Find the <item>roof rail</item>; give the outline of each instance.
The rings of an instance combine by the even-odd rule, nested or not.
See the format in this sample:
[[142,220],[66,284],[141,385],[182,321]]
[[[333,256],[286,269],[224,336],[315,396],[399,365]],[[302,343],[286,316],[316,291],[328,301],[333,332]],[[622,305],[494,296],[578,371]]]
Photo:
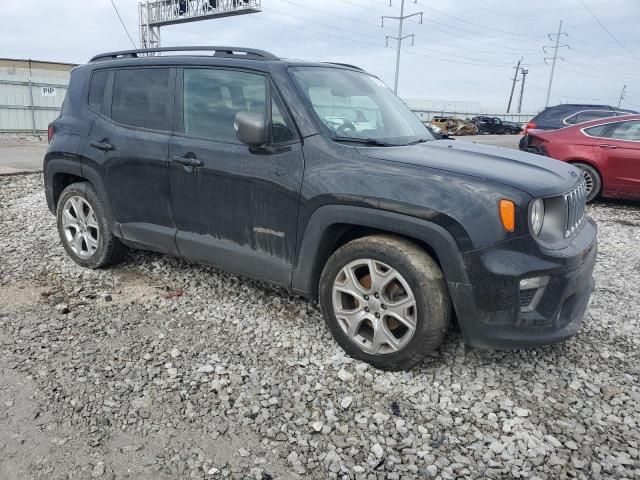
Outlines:
[[236,47],[212,46],[188,46],[186,47],[166,47],[142,49],[118,51],[100,54],[91,58],[89,62],[127,58],[138,58],[141,54],[171,52],[198,52],[209,51],[214,52],[214,57],[239,57],[258,60],[276,60],[280,58],[267,51],[257,49]]
[[336,62],[323,62],[326,64],[341,66],[355,69],[360,71],[364,71],[364,69],[360,67],[351,64]]

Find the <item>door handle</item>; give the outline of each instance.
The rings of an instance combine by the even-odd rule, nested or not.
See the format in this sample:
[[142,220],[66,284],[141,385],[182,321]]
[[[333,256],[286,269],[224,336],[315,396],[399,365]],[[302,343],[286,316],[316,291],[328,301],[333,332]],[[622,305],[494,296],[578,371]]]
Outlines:
[[197,158],[184,156],[172,156],[171,163],[183,166],[192,167],[199,167],[203,166],[203,161]]
[[90,146],[99,150],[106,152],[114,150],[115,148],[112,144],[108,143],[105,139],[101,141],[92,141],[90,142]]
[[609,144],[599,144],[599,147],[606,149],[615,149],[619,148],[618,146]]

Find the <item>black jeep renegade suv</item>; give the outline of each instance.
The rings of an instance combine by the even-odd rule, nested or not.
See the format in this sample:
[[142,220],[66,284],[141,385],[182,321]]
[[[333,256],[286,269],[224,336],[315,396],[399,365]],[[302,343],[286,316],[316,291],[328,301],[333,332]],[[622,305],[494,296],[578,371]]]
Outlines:
[[[282,60],[262,50],[220,47],[195,47],[107,53],[73,70],[61,116],[50,125],[50,145],[44,163],[46,199],[56,217],[62,244],[76,263],[93,269],[117,262],[126,245],[183,257],[277,284],[319,301],[330,332],[347,353],[384,369],[405,369],[439,347],[452,316],[457,320],[468,345],[499,348],[535,346],[560,341],[577,333],[594,285],[592,276],[596,255],[596,224],[585,215],[585,186],[578,170],[570,165],[526,153],[457,141],[435,140],[410,110],[377,78],[354,66]],[[189,56],[165,54],[188,50]]]

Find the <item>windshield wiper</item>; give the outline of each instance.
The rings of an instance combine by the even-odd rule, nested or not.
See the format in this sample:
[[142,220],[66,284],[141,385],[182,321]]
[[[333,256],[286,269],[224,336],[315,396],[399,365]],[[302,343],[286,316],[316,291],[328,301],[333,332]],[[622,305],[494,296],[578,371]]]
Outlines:
[[431,141],[431,139],[422,138],[417,140],[406,144],[407,145],[413,145],[426,142]]
[[346,137],[342,137],[333,137],[333,140],[340,142],[348,142],[359,143],[369,145],[389,147],[392,146],[397,146],[397,144],[390,143],[380,140],[372,138],[364,138]]

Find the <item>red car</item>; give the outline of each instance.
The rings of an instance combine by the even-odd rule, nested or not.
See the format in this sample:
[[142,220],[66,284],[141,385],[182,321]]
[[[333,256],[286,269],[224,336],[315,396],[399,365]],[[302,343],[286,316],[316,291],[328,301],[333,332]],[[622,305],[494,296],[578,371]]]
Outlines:
[[634,199],[640,200],[640,115],[629,115],[622,117],[611,117],[578,124],[557,130],[545,131],[529,131],[529,151],[549,156],[555,159],[571,163],[582,170],[586,181],[588,193],[587,202],[600,195],[604,197]]

